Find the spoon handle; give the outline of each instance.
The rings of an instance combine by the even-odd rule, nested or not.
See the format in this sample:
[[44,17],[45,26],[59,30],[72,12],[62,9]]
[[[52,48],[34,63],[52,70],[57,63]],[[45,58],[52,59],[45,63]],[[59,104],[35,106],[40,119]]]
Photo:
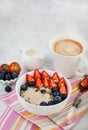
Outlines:
[[78,108],[80,103],[81,103],[82,100],[81,97],[82,94],[81,91],[75,99],[72,105],[73,106],[76,108]]
[[71,124],[73,122],[72,118],[76,112],[78,107],[82,100],[81,99],[82,92],[81,94],[81,91],[75,99],[72,105],[72,106],[68,111],[66,118],[66,124]]

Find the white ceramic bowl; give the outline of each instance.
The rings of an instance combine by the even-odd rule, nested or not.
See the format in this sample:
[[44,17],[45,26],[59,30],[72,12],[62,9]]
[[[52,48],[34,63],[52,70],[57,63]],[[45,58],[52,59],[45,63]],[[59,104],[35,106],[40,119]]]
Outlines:
[[17,78],[9,80],[5,80],[4,82],[4,80],[0,80],[0,83],[4,85],[5,86],[13,85],[18,79],[19,75]]
[[[22,98],[20,95],[20,86],[26,82],[26,78],[25,78],[27,73],[26,73],[20,77],[16,83],[16,92],[19,100],[23,107],[28,111],[35,114],[42,115],[48,115],[56,113],[61,111],[64,106],[66,105],[68,100],[69,100],[71,93],[71,85],[69,81],[66,77],[65,78],[64,76],[65,80],[67,86],[68,94],[65,100],[55,105],[47,106],[40,106],[32,104],[27,102],[23,99]],[[56,71],[49,70],[45,70],[49,75],[54,75],[52,74]],[[28,74],[33,75],[34,73],[34,71],[30,71],[32,72],[28,72]],[[57,74],[61,77],[63,77],[63,75],[59,73]],[[39,70],[41,72],[44,70]]]

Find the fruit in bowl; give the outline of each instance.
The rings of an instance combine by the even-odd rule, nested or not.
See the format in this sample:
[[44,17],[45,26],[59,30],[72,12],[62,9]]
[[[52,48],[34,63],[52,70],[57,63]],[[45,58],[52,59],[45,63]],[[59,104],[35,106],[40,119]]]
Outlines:
[[6,85],[10,85],[14,83],[15,81],[16,83],[16,79],[17,80],[19,75],[21,71],[21,65],[17,62],[12,62],[9,64],[5,63],[0,65],[0,81],[2,84],[8,86]]
[[26,73],[20,77],[16,83],[16,92],[19,100],[23,107],[30,112],[35,113],[33,114],[44,115],[48,115],[56,113],[61,111],[61,109],[65,106],[67,102],[70,97],[71,93],[71,85],[68,79],[61,74],[51,70],[40,70],[36,69],[36,70]]

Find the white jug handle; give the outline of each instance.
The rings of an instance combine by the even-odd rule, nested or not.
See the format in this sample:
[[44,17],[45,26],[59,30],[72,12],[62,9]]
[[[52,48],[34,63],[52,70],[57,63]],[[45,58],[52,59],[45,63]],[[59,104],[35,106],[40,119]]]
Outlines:
[[82,76],[86,74],[88,74],[88,59],[82,54],[80,57],[80,59],[83,63],[85,67],[85,72],[81,72],[77,71],[75,73],[76,76]]

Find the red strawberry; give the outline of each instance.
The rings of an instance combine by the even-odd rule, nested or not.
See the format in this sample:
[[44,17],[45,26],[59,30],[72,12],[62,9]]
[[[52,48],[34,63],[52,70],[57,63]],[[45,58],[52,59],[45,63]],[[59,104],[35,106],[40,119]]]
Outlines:
[[43,84],[40,78],[36,78],[35,82],[35,86],[38,88],[44,87],[43,86]]
[[22,71],[21,70],[21,65],[20,67],[19,63],[15,62],[12,62],[9,66],[9,72],[11,73],[15,71],[18,72]]
[[88,78],[83,79],[80,83],[80,86],[84,88],[88,87]]
[[49,85],[47,77],[44,77],[42,81],[43,82],[43,86],[46,87],[50,86]]
[[30,82],[35,80],[34,79],[31,75],[27,74],[26,75],[26,82]]
[[55,72],[52,77],[53,81],[56,83],[58,83],[60,81],[60,77],[58,76],[57,72]]
[[34,79],[39,78],[41,79],[41,74],[38,69],[35,69],[34,72]]
[[61,83],[59,91],[61,92],[59,93],[66,94],[67,94],[67,88],[64,83]]
[[53,79],[50,78],[49,81],[49,88],[51,89],[56,86],[56,84],[53,80]]
[[2,68],[0,65],[0,70],[1,72]]
[[2,69],[10,70],[9,69],[9,65],[7,64],[3,64],[1,65]]
[[66,83],[64,77],[62,77],[58,83],[58,85],[60,93],[68,94],[67,93],[67,88]]
[[62,77],[58,83],[58,87],[62,86],[61,85],[61,83],[64,83],[66,85],[64,77]]
[[47,77],[48,81],[50,78],[49,74],[45,71],[42,71],[42,79],[45,77]]

